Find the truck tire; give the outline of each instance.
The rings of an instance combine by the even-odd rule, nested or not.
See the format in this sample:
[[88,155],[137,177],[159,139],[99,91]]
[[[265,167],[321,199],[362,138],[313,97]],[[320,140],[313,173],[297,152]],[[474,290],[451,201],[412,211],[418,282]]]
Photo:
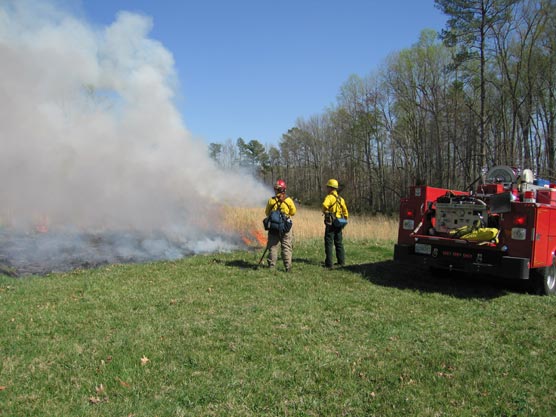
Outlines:
[[531,271],[533,288],[536,294],[543,295],[556,295],[556,267],[553,263],[552,265],[542,268],[536,269]]

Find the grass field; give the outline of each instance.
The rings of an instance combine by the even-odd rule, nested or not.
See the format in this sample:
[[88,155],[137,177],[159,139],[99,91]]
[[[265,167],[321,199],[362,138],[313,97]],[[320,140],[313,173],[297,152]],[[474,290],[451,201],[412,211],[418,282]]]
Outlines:
[[[323,249],[320,237],[309,237],[322,228],[302,227],[303,217],[298,217],[293,274],[254,267],[263,251],[255,245],[247,250],[138,265],[113,265],[93,270],[18,279],[0,276],[0,416],[453,416],[556,416],[554,386],[556,379],[556,297],[531,296],[517,285],[458,277],[430,277],[425,271],[405,269],[392,263],[393,237],[390,222],[353,219],[346,232],[347,267],[330,271],[322,268]],[[248,221],[238,229],[249,230],[255,221]]]

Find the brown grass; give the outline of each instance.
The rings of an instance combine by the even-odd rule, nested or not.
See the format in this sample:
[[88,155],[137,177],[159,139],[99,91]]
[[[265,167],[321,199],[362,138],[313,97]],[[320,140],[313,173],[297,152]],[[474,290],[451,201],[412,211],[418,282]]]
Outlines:
[[[385,241],[392,242],[396,240],[398,228],[397,219],[384,216],[373,216],[352,214],[349,219],[349,223],[344,230],[344,239],[357,240]],[[266,235],[262,223],[264,216],[264,208],[238,208],[230,207],[225,210],[224,217],[225,227],[230,231],[237,231],[241,234],[248,245],[262,246],[266,244]],[[296,240],[309,240],[322,237],[324,232],[323,216],[321,212],[315,209],[303,207],[299,207],[294,219],[293,233]]]

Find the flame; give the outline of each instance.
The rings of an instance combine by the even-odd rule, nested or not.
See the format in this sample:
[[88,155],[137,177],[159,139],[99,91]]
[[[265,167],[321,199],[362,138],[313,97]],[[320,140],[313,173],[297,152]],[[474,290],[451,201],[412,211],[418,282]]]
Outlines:
[[265,233],[259,230],[253,230],[252,233],[253,235],[256,239],[258,243],[262,246],[266,246],[267,244],[267,237]]
[[254,229],[247,232],[241,234],[241,239],[247,246],[252,247],[263,247],[267,245],[267,238],[264,232]]
[[267,237],[266,233],[262,228],[262,222],[260,221],[261,209],[259,208],[233,207],[225,206],[221,208],[221,216],[222,220],[221,229],[232,235],[239,236],[242,242],[249,248],[258,248],[267,246]]

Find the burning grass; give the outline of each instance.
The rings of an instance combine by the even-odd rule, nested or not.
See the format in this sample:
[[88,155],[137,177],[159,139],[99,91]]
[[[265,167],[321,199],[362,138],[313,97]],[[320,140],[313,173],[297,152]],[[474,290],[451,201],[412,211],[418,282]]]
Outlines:
[[[398,227],[397,219],[379,215],[375,216],[363,215],[352,215],[349,220],[349,224],[344,230],[344,239],[351,240],[366,240],[382,242],[392,242],[396,239]],[[266,234],[261,223],[265,213],[262,208],[229,208],[225,209],[223,222],[229,231],[238,231],[241,235],[244,242],[251,247],[262,247],[266,245]],[[293,231],[295,239],[299,241],[313,240],[322,237],[324,229],[322,213],[318,210],[299,206],[297,214],[293,218],[294,222]]]

